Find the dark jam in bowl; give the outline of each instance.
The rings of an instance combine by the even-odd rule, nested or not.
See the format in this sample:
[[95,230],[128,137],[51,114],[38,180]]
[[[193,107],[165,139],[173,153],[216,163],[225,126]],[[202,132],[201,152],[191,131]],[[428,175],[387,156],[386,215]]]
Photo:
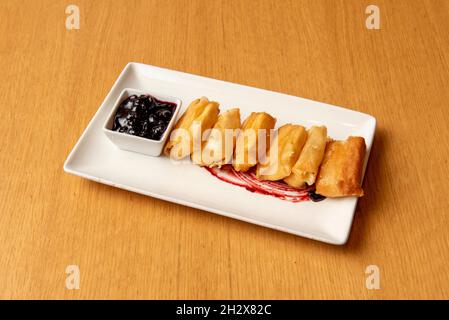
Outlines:
[[131,95],[120,104],[115,115],[112,130],[115,131],[129,134],[153,140],[160,140],[167,128],[169,123],[172,118],[176,108],[177,107],[175,103],[161,101],[150,95]]

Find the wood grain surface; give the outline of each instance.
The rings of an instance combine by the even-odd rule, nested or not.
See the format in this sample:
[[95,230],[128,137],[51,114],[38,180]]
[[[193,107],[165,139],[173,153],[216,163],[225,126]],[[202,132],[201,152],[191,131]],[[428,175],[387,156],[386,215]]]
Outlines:
[[[358,299],[449,298],[449,206],[448,189],[449,125],[449,0],[372,0],[251,1],[247,0],[161,1],[106,0],[88,1],[0,0],[0,112],[0,298],[31,298],[82,299],[89,298],[252,299],[353,298]],[[359,202],[350,238],[344,247],[328,245],[95,183],[64,173],[61,166],[122,69],[130,60],[281,92],[343,106],[370,114],[377,118],[378,126],[364,185],[366,195]],[[81,273],[80,290],[69,290],[65,288],[66,265],[78,265]],[[82,21],[79,30],[67,30],[65,9],[70,4],[79,5]],[[365,9],[370,3],[380,7],[381,30],[367,30]],[[367,265],[378,265],[382,284],[379,290],[368,290],[365,285]]]

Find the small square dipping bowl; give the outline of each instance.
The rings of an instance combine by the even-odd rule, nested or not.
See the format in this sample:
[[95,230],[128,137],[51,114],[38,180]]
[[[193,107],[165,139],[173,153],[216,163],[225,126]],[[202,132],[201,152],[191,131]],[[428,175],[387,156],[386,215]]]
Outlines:
[[[110,140],[119,148],[123,150],[131,151],[151,156],[159,156],[162,152],[165,143],[169,136],[178,114],[181,107],[181,100],[177,98],[160,94],[154,92],[138,90],[129,88],[125,88],[120,94],[106,120],[103,127],[103,131]],[[126,99],[132,95],[141,95],[143,94],[150,95],[159,100],[176,104],[176,107],[172,117],[165,131],[160,140],[154,140],[112,130],[115,115],[121,103]]]

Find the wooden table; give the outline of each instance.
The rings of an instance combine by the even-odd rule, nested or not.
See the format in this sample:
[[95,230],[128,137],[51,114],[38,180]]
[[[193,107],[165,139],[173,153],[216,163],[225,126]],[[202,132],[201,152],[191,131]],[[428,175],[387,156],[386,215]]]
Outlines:
[[[184,299],[207,298],[260,299],[345,298],[449,298],[449,202],[448,193],[449,89],[449,0],[250,1],[246,0],[162,1],[75,1],[1,0],[0,5],[1,142],[0,149],[0,298],[153,298]],[[377,118],[378,126],[364,185],[366,195],[359,202],[349,242],[341,247],[324,244],[91,182],[62,172],[63,162],[123,68],[131,60],[281,92],[343,106],[371,114]],[[381,30],[367,30],[365,9],[370,3],[380,7]],[[65,9],[70,2],[80,7],[80,30],[67,30]],[[68,290],[65,285],[67,265],[78,265],[80,270],[80,290]],[[380,290],[367,290],[365,268],[376,264],[380,271]]]

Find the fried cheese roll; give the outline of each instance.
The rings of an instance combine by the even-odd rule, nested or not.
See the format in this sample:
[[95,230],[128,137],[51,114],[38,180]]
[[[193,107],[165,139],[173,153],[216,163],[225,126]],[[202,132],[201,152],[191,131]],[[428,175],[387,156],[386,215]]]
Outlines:
[[361,197],[364,193],[361,187],[361,182],[364,159],[366,150],[366,146],[364,138],[351,136],[345,141],[332,141],[327,144],[323,161],[316,182],[316,193],[330,198],[339,197],[354,196]]
[[275,127],[276,119],[267,113],[263,112],[254,112],[243,122],[242,129],[237,138],[233,162],[233,166],[236,171],[245,172],[257,164],[262,154],[265,155],[269,144],[271,131]]
[[279,128],[270,146],[267,158],[263,163],[259,163],[257,169],[257,177],[262,180],[267,180],[274,181],[283,179],[289,176],[293,167],[295,164],[300,154],[307,139],[307,132],[304,127],[297,125],[287,124]]
[[201,142],[202,135],[207,130],[213,127],[217,120],[219,112],[219,103],[213,101],[209,101],[206,97],[202,97],[193,101],[176,124],[164,149],[164,154],[178,160],[190,155],[193,151],[194,147],[194,143]]
[[[203,144],[201,152],[195,152],[192,156],[193,162],[200,165],[212,167],[225,165],[226,164],[231,163],[235,145],[237,132],[241,125],[240,111],[237,107],[226,111],[219,115],[218,119],[210,133],[207,141]],[[200,154],[202,158],[198,158]]]
[[327,128],[324,126],[312,126],[308,131],[308,135],[307,140],[303,148],[297,161],[293,167],[291,175],[284,179],[286,183],[295,188],[301,188],[307,185],[312,185],[315,183],[319,168],[323,160],[325,150],[327,141]]

